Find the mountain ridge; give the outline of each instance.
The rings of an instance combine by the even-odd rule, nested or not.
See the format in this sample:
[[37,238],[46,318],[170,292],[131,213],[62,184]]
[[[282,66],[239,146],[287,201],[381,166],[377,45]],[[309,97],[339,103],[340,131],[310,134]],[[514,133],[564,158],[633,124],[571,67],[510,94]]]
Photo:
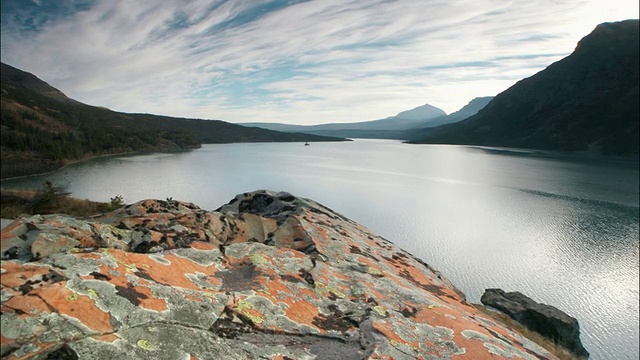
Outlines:
[[407,110],[400,112],[392,118],[406,120],[421,121],[430,119],[434,118],[438,116],[447,116],[446,112],[438,108],[427,103],[423,105]]
[[[414,122],[426,120],[442,116],[447,114],[443,110],[429,104],[425,104],[409,110],[404,111],[396,115],[382,119],[362,121],[346,123],[328,123],[312,125],[299,125],[279,123],[267,123],[261,122],[239,123],[246,126],[258,126],[270,129],[287,129],[285,131],[303,131],[308,132],[354,130],[403,130],[411,127]],[[399,117],[402,113],[404,117]]]
[[459,121],[474,114],[488,103],[492,97],[479,97],[470,101],[467,105],[455,112],[448,115],[442,110],[428,103],[383,119],[348,123],[336,123],[312,125],[298,125],[279,123],[240,123],[245,126],[253,126],[280,131],[293,131],[326,136],[335,136],[351,138],[381,138],[407,140],[412,138],[415,129],[434,126]]
[[532,76],[521,80],[497,96],[474,116],[457,123],[444,125],[431,129],[424,138],[411,141],[412,143],[458,144],[556,150],[600,152],[604,154],[629,156],[638,154],[639,92],[638,19],[600,24],[591,33],[580,40],[573,53]]

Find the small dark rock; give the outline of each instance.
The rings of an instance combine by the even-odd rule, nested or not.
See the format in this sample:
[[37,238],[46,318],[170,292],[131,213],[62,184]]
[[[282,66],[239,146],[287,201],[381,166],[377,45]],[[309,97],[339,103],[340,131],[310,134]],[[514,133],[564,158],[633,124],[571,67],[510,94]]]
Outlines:
[[3,252],[0,258],[0,259],[5,260],[15,259],[19,257],[20,253],[20,248],[16,246],[12,246]]
[[304,279],[309,285],[313,286],[315,285],[315,281],[312,274],[307,271],[304,269],[300,269],[299,272],[300,276],[304,278]]
[[33,285],[38,283],[41,281],[35,281],[27,280],[27,281],[18,287],[18,290],[22,292],[23,295],[28,293],[34,288]]
[[552,306],[535,302],[535,301],[519,292],[511,292],[507,293],[500,289],[487,289],[481,298],[482,304],[500,311],[509,316],[524,326],[538,333],[559,344],[572,352],[579,357],[585,359],[589,357],[589,353],[583,346],[580,339],[580,331],[578,321],[560,310]]
[[100,280],[105,280],[107,281],[111,279],[111,277],[107,275],[97,272],[93,271],[95,272],[91,272],[90,275],[94,277],[95,279]]
[[140,305],[141,302],[140,299],[148,299],[147,295],[139,292],[129,283],[127,287],[119,286],[115,286],[116,290],[116,294],[130,301],[134,305]]
[[331,314],[327,315],[321,314],[321,313],[314,317],[312,323],[319,328],[327,330],[334,330],[344,332],[359,326],[359,322],[352,318],[350,313],[344,314],[336,305],[332,304],[327,307]]
[[418,309],[410,306],[407,307],[402,309],[401,310],[402,315],[406,318],[412,317],[416,314]]
[[295,196],[287,192],[279,192],[275,195],[277,196],[279,200],[286,202],[293,202],[296,198]]
[[78,360],[79,358],[77,353],[66,344],[65,344],[48,354],[45,360]]
[[68,279],[64,276],[52,270],[50,270],[48,274],[43,275],[42,279],[46,282],[54,283],[66,280]]
[[260,190],[250,193],[246,193],[239,195],[232,201],[216,210],[224,213],[230,211],[238,214],[249,213],[268,218],[275,218],[281,223],[293,213],[298,212],[301,200],[290,194],[281,192],[277,193],[265,190]]

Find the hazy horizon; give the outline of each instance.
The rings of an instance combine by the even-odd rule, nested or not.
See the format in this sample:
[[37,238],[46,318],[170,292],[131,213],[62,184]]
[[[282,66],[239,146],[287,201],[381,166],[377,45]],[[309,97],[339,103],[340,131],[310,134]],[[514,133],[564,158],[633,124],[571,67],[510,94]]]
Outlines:
[[205,1],[149,3],[131,1],[81,0],[61,3],[38,1],[2,2],[1,61],[37,76],[78,101],[119,111],[241,122],[268,122],[307,125],[322,123],[354,122],[381,119],[428,103],[451,114],[476,97],[497,95],[525,77],[529,77],[571,53],[579,40],[590,33],[599,23],[638,18],[638,2],[634,0],[602,1],[575,0],[562,2],[488,1],[378,1]]

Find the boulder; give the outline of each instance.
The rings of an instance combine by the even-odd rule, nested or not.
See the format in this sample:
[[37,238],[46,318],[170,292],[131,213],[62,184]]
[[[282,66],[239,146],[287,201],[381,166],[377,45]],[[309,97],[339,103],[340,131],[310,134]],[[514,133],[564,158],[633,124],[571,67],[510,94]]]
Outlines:
[[[19,219],[5,238],[20,249],[18,256],[6,256],[1,265],[1,355],[5,359],[107,359],[417,359],[557,359],[552,354],[476,310],[447,279],[419,259],[362,226],[313,201],[284,193],[260,191],[242,194],[216,211],[205,211],[192,204],[170,201],[146,200],[86,221],[58,215]],[[40,247],[34,257],[34,244]]]
[[588,358],[589,354],[582,344],[580,337],[580,328],[577,320],[555,307],[537,302],[519,292],[506,292],[500,289],[486,289],[481,298],[481,302],[485,305],[500,311],[518,322],[527,328],[540,334],[570,351],[580,358]]

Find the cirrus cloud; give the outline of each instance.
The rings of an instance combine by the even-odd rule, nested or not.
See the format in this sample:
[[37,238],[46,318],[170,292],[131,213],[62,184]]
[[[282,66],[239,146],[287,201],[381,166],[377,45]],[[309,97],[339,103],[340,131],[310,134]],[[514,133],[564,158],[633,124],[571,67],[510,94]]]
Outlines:
[[35,74],[76,100],[128,112],[144,112],[176,116],[218,119],[234,122],[264,121],[309,124],[328,122],[349,122],[382,118],[425,103],[453,112],[475,97],[497,94],[524,77],[530,76],[570,53],[578,41],[600,23],[638,17],[638,1],[570,0],[566,1],[438,0],[423,1],[401,0],[354,1],[334,0],[298,1],[208,1],[202,0],[157,2],[94,0],[56,2],[2,2],[2,61]]

